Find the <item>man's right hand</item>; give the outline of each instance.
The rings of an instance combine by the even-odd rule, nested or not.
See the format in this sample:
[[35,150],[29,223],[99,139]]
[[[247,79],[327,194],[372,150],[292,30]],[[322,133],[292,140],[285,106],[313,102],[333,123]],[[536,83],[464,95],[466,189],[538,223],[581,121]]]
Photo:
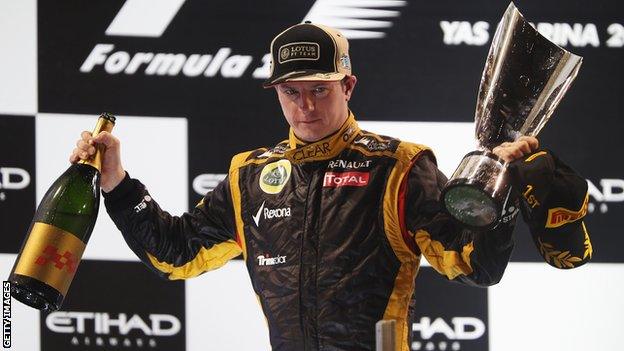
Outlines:
[[93,137],[89,131],[83,131],[80,138],[77,142],[75,148],[70,156],[69,161],[73,163],[90,158],[96,151],[96,145],[101,145],[102,158],[101,181],[101,189],[105,192],[110,192],[125,178],[125,171],[121,163],[120,150],[120,140],[110,133],[105,131],[100,132],[97,136]]

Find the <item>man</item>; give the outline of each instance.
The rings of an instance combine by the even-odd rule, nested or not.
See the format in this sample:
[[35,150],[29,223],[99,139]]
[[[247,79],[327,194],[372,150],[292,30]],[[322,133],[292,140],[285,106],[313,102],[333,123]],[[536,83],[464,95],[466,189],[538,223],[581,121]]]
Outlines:
[[[517,210],[502,223],[489,232],[480,233],[461,228],[440,207],[439,196],[446,179],[436,166],[433,154],[428,148],[360,130],[348,105],[358,80],[352,73],[347,40],[338,32],[328,27],[307,23],[289,27],[271,42],[272,72],[264,87],[274,87],[285,117],[291,127],[289,138],[270,148],[262,148],[234,155],[227,177],[190,212],[176,218],[161,210],[139,181],[131,178],[121,165],[119,140],[107,132],[94,137],[85,131],[70,159],[71,163],[94,154],[94,142],[106,145],[102,168],[102,184],[107,210],[131,248],[147,266],[165,279],[186,279],[219,267],[242,253],[269,327],[271,344],[274,350],[370,350],[374,349],[375,323],[381,319],[397,320],[397,343],[403,351],[408,349],[407,314],[421,255],[438,271],[449,279],[485,287],[499,281],[507,264],[513,245],[511,236]],[[535,138],[522,137],[515,142],[502,145],[493,151],[508,163],[520,159],[536,150],[539,144]],[[577,257],[583,254],[584,234],[578,230],[555,243],[548,241],[548,248]],[[520,166],[516,171],[519,187],[538,178]],[[543,213],[527,208],[526,214],[537,217],[535,230],[540,236]],[[544,152],[537,159],[554,160]],[[574,266],[584,263],[588,258],[574,260]],[[538,201],[548,201],[543,190]]]

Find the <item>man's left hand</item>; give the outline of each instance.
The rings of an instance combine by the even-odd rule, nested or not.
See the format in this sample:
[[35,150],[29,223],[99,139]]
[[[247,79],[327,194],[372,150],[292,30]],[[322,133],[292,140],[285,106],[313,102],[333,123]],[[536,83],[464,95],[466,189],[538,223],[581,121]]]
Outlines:
[[504,161],[509,163],[521,158],[534,152],[539,148],[539,142],[537,138],[528,136],[522,136],[513,142],[505,142],[500,145],[496,147],[492,150],[494,154],[503,159]]

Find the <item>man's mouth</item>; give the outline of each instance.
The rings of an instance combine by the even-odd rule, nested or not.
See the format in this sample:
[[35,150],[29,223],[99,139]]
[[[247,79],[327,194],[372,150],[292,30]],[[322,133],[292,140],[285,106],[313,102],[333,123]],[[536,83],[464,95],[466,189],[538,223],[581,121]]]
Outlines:
[[312,124],[317,122],[321,120],[319,119],[315,119],[313,120],[309,120],[301,121],[298,123],[307,124]]

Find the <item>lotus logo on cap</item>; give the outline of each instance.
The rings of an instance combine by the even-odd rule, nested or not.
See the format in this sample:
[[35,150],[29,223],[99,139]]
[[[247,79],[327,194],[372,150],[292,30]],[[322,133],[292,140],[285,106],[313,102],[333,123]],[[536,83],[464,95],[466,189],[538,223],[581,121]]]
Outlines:
[[287,58],[290,56],[290,52],[288,48],[284,48],[281,50],[280,57],[283,60],[289,59]]
[[308,42],[297,42],[284,45],[279,49],[280,56],[279,57],[279,63],[283,63],[291,61],[304,60],[318,60],[320,56],[320,48],[318,43]]

